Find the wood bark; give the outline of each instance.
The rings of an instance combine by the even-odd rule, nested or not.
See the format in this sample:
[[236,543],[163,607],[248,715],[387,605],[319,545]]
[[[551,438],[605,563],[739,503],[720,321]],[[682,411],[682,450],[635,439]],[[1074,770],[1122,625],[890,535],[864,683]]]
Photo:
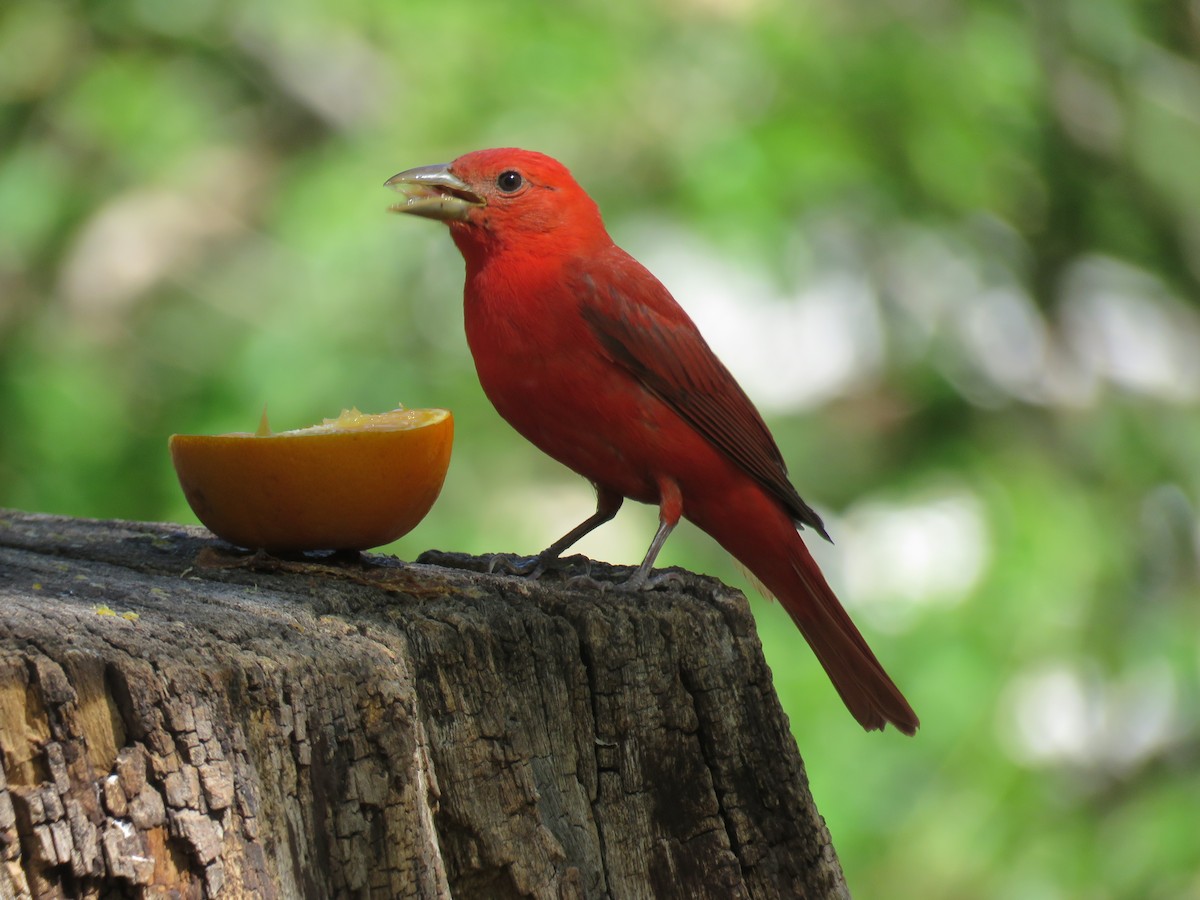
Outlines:
[[[414,565],[379,555],[282,560],[236,552],[201,529],[161,524],[97,521],[0,511],[0,897],[539,897],[843,897],[846,889],[826,828],[812,803],[800,757],[778,702],[744,596],[710,579],[683,574],[668,588],[631,595],[572,579],[586,560],[536,581],[482,573],[484,560],[431,553]],[[613,578],[610,568],[590,563],[593,577]]]

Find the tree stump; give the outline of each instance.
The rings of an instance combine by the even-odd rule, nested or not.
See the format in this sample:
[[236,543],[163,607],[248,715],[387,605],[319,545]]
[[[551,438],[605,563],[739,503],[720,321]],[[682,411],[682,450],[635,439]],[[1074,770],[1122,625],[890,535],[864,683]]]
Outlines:
[[[534,581],[482,573],[484,560],[430,553],[416,565],[377,555],[283,560],[237,552],[201,529],[159,524],[83,520],[0,511],[0,897],[617,897],[844,897],[847,891],[826,828],[813,805],[799,754],[774,692],[745,597],[713,580],[684,574],[670,588],[631,595],[570,579],[572,568]],[[613,578],[610,568],[591,563],[594,577]]]

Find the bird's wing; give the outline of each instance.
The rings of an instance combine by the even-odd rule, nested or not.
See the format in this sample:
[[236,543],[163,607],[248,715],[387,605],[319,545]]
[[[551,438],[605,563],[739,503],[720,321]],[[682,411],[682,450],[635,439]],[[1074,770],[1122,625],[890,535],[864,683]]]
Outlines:
[[786,465],[772,436],[756,408],[701,335],[696,326],[656,278],[621,250],[618,258],[607,260],[603,278],[589,273],[579,273],[574,286],[585,321],[612,358],[785,506],[797,522],[810,526],[828,540],[827,533],[818,514],[804,502],[788,479]]

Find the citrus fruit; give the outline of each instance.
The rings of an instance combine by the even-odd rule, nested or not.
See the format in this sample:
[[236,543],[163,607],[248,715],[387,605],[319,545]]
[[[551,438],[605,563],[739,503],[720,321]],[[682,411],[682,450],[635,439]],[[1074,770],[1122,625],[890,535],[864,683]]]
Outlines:
[[243,547],[280,552],[316,550],[361,550],[386,544],[409,532],[427,513],[439,494],[450,460],[454,420],[446,409],[399,409],[369,416],[353,408],[314,427],[271,433],[264,413],[259,432],[216,435],[171,435],[169,449],[185,498],[201,522],[220,538]]

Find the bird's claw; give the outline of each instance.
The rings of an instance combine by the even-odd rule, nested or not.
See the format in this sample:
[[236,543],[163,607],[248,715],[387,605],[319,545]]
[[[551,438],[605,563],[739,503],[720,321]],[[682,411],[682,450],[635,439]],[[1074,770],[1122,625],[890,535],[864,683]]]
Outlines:
[[616,589],[629,592],[647,591],[661,588],[682,587],[685,581],[684,577],[676,571],[666,571],[651,575],[651,572],[638,569],[625,581],[615,585]]
[[601,580],[593,576],[590,571],[590,564],[587,569],[584,573],[571,576],[567,579],[566,584],[569,587],[587,589],[603,592],[615,588],[614,582]]
[[610,590],[631,593],[654,590],[661,588],[682,587],[685,583],[685,578],[680,572],[666,571],[656,573],[635,569],[631,575],[623,581],[598,578],[590,573],[590,564],[587,572],[569,577],[566,584],[571,587],[580,587],[605,592]]
[[489,558],[487,570],[487,574],[501,574],[526,577],[536,579],[544,573],[547,567],[540,555],[524,557],[513,554],[498,553],[493,555]]
[[[591,573],[590,561],[583,557],[575,557],[586,565],[586,571],[566,577],[565,582],[567,586],[603,591],[616,590],[631,593],[683,585],[684,579],[679,573],[672,571],[655,572],[638,568],[624,581],[607,580],[594,577]],[[521,556],[514,554],[498,553],[489,557],[487,570],[488,574],[508,575],[536,580],[549,571],[562,566],[561,557],[548,557],[544,554]]]

